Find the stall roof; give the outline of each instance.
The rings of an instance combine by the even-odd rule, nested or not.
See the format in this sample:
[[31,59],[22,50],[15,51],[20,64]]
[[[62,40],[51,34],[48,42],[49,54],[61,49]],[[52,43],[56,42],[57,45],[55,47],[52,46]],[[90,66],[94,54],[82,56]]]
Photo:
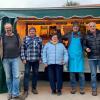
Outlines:
[[69,18],[73,16],[78,16],[82,17],[89,16],[100,17],[100,6],[98,7],[87,7],[81,6],[83,7],[78,6],[80,7],[57,7],[49,8],[51,7],[47,8],[0,8],[0,18],[5,17],[5,16],[13,18],[22,17],[30,17],[34,16],[38,18],[43,18],[45,16],[53,17],[62,16],[66,18]]

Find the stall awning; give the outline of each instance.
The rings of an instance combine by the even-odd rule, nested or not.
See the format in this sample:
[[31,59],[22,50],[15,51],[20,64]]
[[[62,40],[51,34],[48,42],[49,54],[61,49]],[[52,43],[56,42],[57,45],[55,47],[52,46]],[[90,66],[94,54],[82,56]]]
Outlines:
[[100,7],[77,7],[73,8],[75,7],[70,8],[66,8],[60,7],[62,8],[20,8],[22,9],[18,8],[16,8],[12,9],[14,8],[8,9],[0,9],[0,18],[4,17],[5,16],[13,18],[20,17],[29,17],[34,16],[38,18],[43,18],[45,16],[55,17],[58,16],[62,16],[66,18],[69,18],[73,16],[78,16],[82,17],[87,16],[91,16],[91,15],[95,17],[100,17]]

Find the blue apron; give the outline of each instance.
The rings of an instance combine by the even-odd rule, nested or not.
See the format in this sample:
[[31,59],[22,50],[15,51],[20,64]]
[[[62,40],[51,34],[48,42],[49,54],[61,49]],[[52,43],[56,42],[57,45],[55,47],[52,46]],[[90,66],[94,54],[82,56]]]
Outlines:
[[[84,61],[83,52],[82,48],[81,41],[80,37],[73,37],[73,33],[72,32],[71,41],[71,42],[68,49],[69,57],[69,65],[68,65],[70,73],[71,72],[84,72]],[[80,33],[81,32],[77,33],[80,34]]]

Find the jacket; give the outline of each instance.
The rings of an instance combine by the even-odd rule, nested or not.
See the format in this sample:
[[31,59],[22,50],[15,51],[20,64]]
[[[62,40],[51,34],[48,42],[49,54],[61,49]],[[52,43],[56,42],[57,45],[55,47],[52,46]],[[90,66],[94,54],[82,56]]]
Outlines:
[[84,47],[86,51],[86,48],[90,48],[91,50],[91,52],[87,53],[89,59],[100,59],[100,30],[96,30],[96,36],[93,35],[90,31],[86,33],[88,34],[85,36],[84,43]]
[[58,42],[57,44],[54,44],[50,42],[49,42],[44,46],[43,51],[43,56],[42,54],[43,63],[46,64],[50,65],[51,64],[57,64],[62,65],[67,63],[68,61],[68,55],[67,50],[64,46],[63,44]]

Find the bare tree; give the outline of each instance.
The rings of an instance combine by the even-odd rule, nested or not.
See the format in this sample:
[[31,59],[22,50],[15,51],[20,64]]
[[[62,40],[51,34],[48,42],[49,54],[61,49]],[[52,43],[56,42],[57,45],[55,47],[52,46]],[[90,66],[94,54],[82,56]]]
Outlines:
[[64,7],[71,6],[79,6],[81,4],[79,3],[71,0],[67,0],[64,6]]

